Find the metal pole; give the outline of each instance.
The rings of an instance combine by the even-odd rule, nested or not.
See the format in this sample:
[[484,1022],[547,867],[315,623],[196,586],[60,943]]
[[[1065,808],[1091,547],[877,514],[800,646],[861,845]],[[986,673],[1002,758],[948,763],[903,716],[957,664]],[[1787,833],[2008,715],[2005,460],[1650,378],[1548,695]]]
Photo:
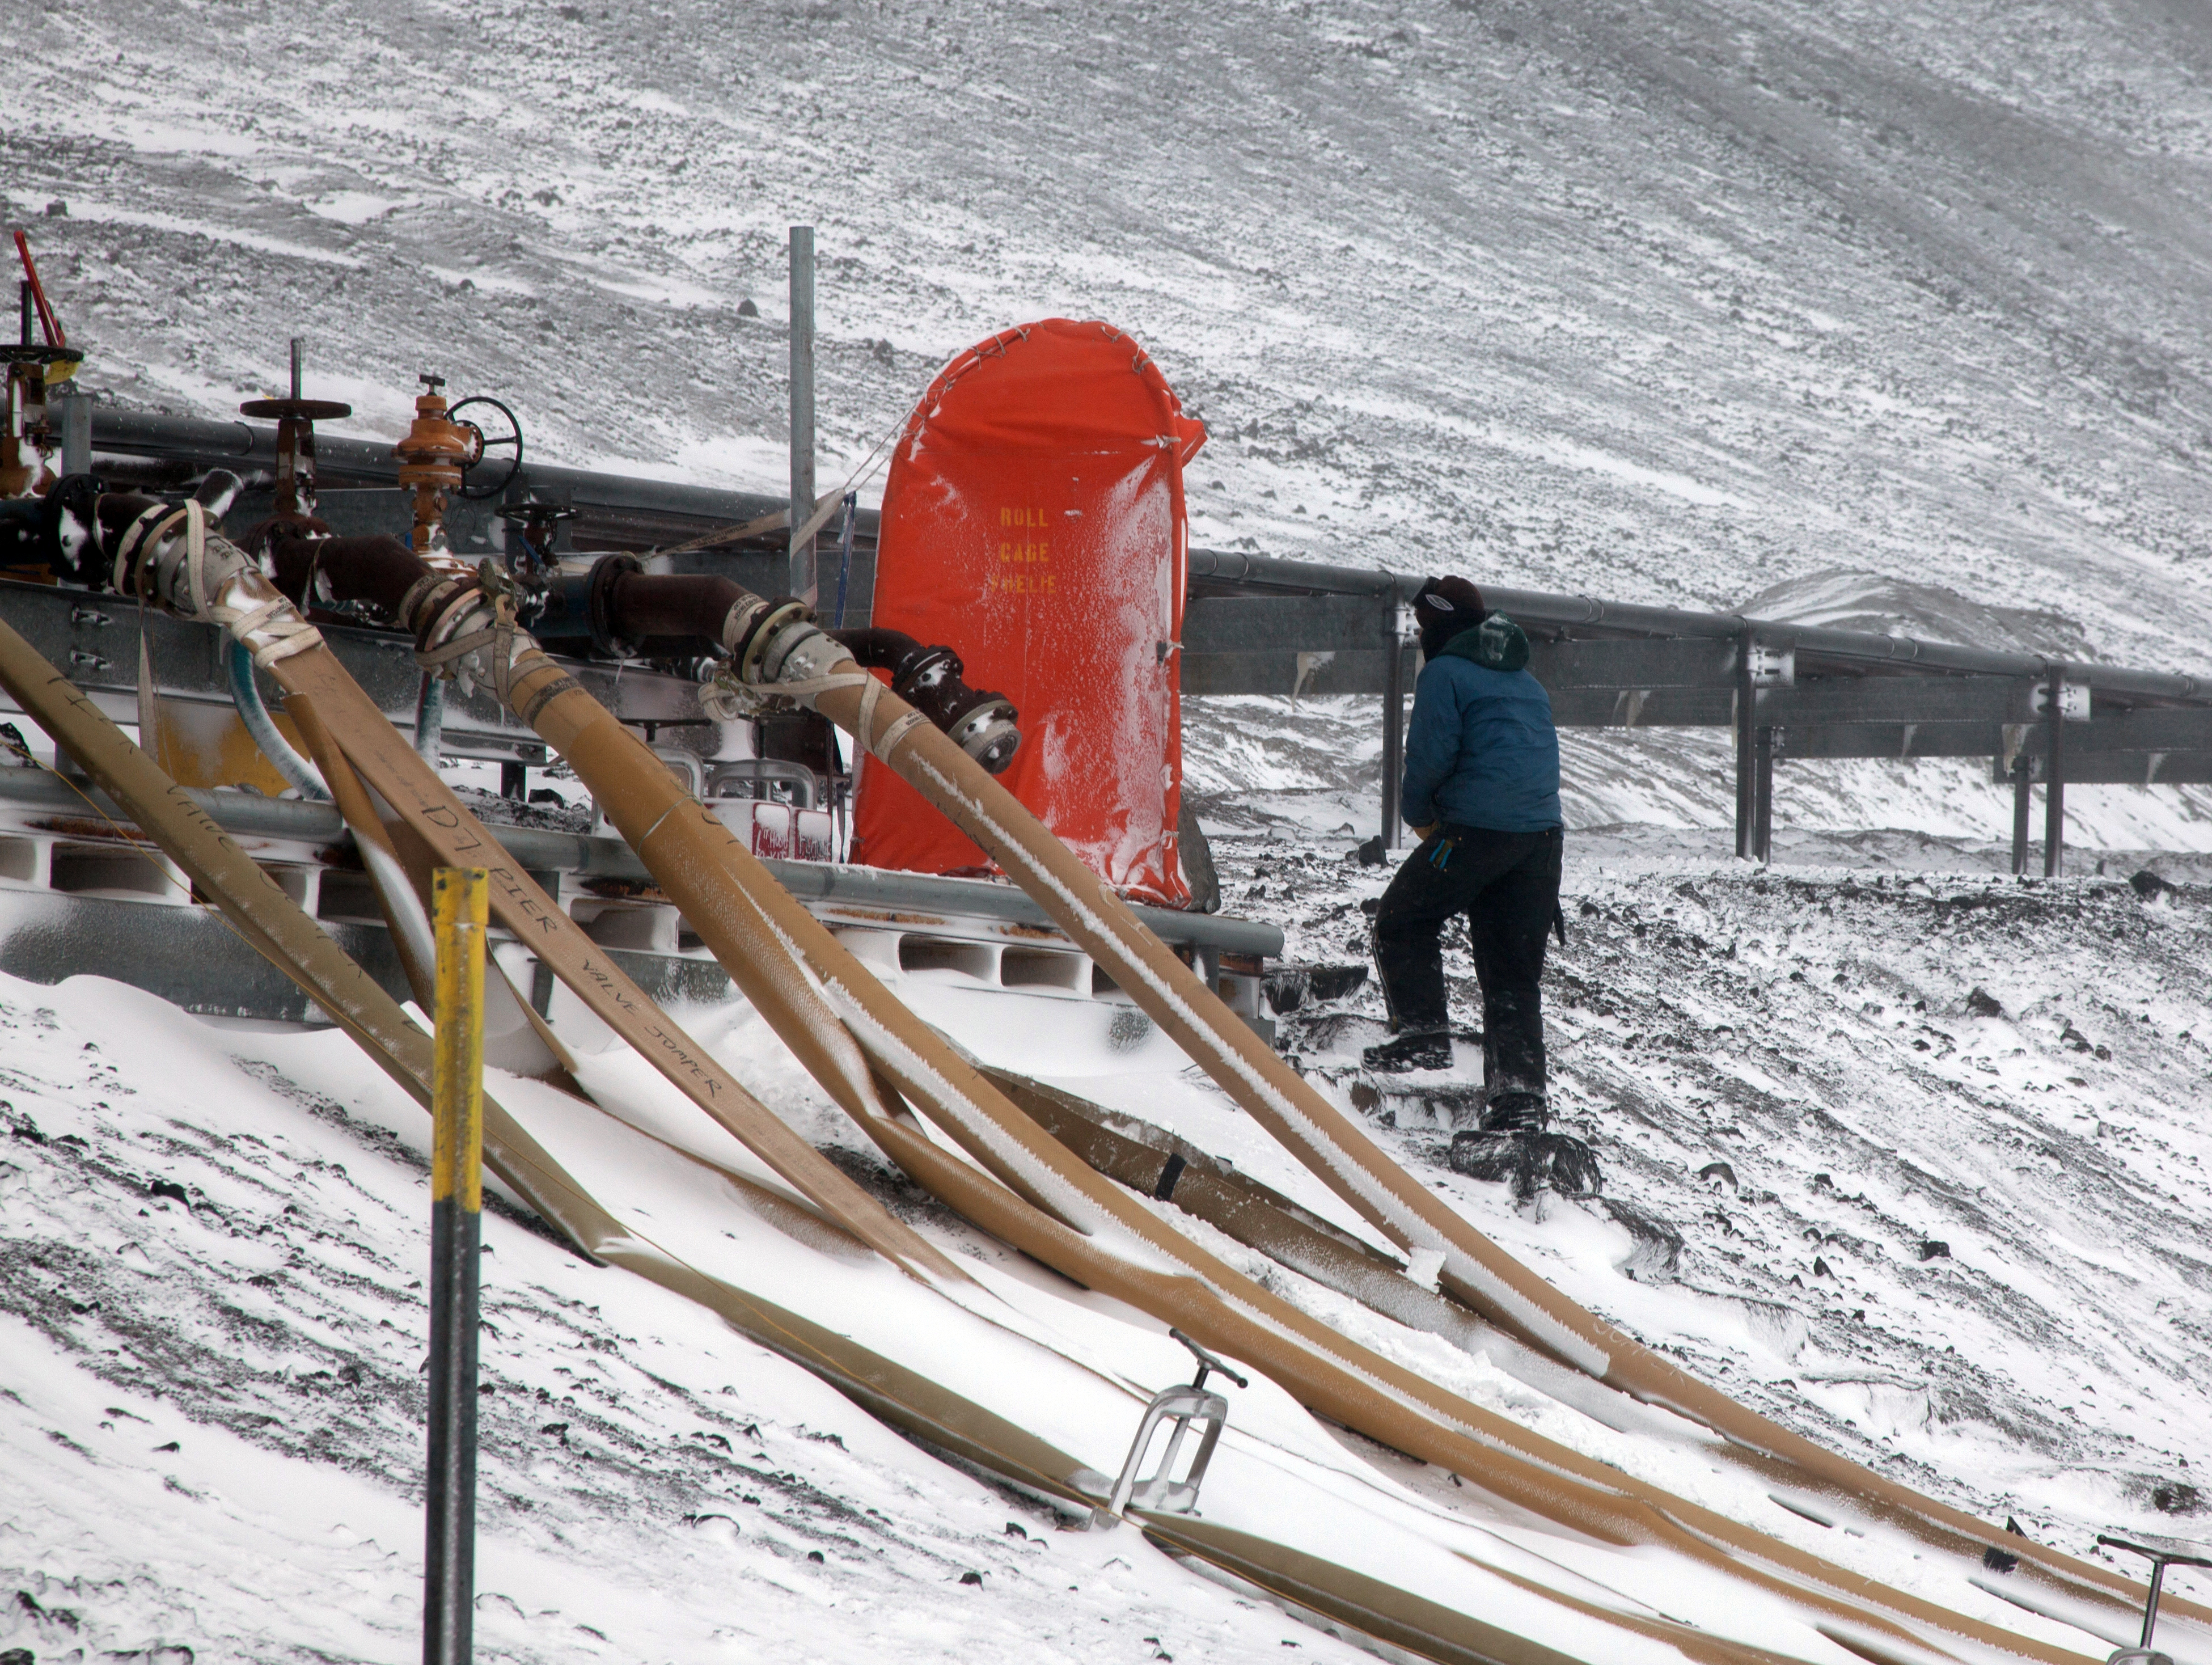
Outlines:
[[423,1665],[469,1665],[472,1650],[481,1206],[483,1023],[488,871],[440,867],[432,878],[436,955],[433,1092],[432,1231]]
[[2011,872],[2016,876],[2026,873],[2029,843],[2032,799],[2033,760],[2024,750],[2016,754],[2010,767],[2013,791],[2013,812]]
[[1753,640],[1747,626],[1740,635],[1737,646],[1736,683],[1734,716],[1736,803],[1735,807],[1735,854],[1740,860],[1752,854],[1756,810],[1755,697],[1750,660]]
[[2060,875],[2063,865],[2063,830],[2064,787],[2063,671],[2053,669],[2048,684],[2048,712],[2049,737],[2045,790],[2044,869],[2046,878]]
[[1753,854],[1761,865],[1771,860],[1771,817],[1774,756],[1774,728],[1762,725],[1755,730],[1755,745]]
[[2164,1559],[2154,1559],[2140,1644],[2142,1649],[2148,1650],[2151,1647],[2157,1614],[2160,1601],[2163,1577],[2168,1564]]
[[790,489],[789,593],[813,605],[817,597],[813,539],[799,534],[812,516],[815,501],[814,234],[811,226],[793,226],[789,230],[790,334]]
[[67,394],[61,401],[62,463],[64,476],[88,473],[91,468],[92,447],[91,434],[93,399],[87,394],[76,389],[73,380]]
[[1400,639],[1397,602],[1393,595],[1385,599],[1384,623],[1387,666],[1384,702],[1382,798],[1382,839],[1386,850],[1401,848],[1401,794],[1403,769],[1403,714],[1406,644]]

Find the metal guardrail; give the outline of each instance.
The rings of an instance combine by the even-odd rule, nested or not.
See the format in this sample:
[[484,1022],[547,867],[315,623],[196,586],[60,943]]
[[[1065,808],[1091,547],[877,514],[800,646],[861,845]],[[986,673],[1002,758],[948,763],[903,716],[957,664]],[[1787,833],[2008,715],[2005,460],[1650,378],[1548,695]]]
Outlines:
[[[2013,869],[2026,868],[2030,793],[2039,783],[2045,791],[2045,872],[2058,872],[2067,783],[2184,784],[2212,781],[2212,681],[2188,676],[1752,617],[1608,602],[1486,585],[1485,599],[1522,625],[1531,637],[1530,670],[1546,684],[1559,723],[1578,727],[1715,726],[1735,732],[1737,854],[1766,859],[1771,845],[1772,771],[1777,762],[1847,758],[1990,757],[1996,779],[2014,787]],[[1383,694],[1386,775],[1395,774],[1414,648],[1402,638],[1400,611],[1425,581],[1418,574],[1194,550],[1182,639],[1186,693]],[[1395,833],[1395,780],[1385,781],[1385,839]]]

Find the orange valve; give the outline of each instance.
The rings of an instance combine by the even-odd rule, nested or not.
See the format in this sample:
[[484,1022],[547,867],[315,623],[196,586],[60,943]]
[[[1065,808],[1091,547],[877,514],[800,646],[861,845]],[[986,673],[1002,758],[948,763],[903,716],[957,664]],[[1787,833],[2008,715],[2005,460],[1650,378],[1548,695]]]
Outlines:
[[445,555],[444,515],[451,495],[461,488],[466,470],[481,457],[483,435],[472,425],[453,422],[442,392],[444,379],[425,372],[419,379],[426,389],[416,400],[416,416],[407,434],[394,447],[399,486],[415,493],[413,548],[420,556]]

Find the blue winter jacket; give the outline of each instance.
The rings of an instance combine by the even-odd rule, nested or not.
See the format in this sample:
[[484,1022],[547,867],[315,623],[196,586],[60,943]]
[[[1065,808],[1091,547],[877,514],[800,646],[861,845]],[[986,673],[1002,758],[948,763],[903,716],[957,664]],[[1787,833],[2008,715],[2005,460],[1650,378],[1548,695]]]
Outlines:
[[[1410,826],[1437,823],[1504,831],[1534,832],[1562,827],[1558,740],[1547,691],[1527,669],[1489,669],[1478,661],[1477,631],[1462,632],[1424,668],[1419,678],[1406,749],[1401,813]],[[1525,645],[1517,658],[1525,664]]]

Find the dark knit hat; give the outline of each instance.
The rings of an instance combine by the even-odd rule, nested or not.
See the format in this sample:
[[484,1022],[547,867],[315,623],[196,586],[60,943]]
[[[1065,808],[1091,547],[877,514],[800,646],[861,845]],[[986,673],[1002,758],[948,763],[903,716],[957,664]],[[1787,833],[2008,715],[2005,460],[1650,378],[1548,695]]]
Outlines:
[[1424,656],[1433,659],[1456,635],[1480,625],[1487,612],[1478,587],[1467,579],[1456,575],[1427,580],[1417,592],[1413,604]]

